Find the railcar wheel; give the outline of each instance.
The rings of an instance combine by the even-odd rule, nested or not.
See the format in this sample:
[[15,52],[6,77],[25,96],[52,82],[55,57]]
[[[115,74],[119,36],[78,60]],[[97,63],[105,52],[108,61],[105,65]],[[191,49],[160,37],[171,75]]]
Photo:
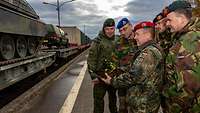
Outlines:
[[27,54],[27,43],[25,39],[26,38],[19,37],[21,38],[17,38],[16,42],[16,46],[17,54],[19,57],[24,58]]
[[14,39],[8,36],[2,36],[0,39],[0,54],[3,59],[8,60],[14,58],[15,52],[15,46]]
[[37,44],[38,46],[36,39],[34,38],[29,38],[28,41],[28,53],[31,55],[35,54],[37,49]]

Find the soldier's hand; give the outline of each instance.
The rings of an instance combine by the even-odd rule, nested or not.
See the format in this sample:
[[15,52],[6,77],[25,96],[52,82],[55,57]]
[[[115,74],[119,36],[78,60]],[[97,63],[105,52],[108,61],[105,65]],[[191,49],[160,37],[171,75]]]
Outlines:
[[100,82],[98,78],[96,78],[92,80],[92,83],[95,85],[99,83]]
[[105,72],[106,78],[100,78],[101,80],[107,84],[111,84],[111,80],[112,78],[106,73]]

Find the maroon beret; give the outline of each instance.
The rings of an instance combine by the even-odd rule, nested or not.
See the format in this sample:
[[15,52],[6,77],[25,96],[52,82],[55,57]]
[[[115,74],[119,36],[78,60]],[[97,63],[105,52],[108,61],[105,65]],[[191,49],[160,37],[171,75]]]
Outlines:
[[154,28],[155,24],[149,21],[144,21],[146,22],[141,22],[136,25],[135,24],[134,31],[135,31],[142,28]]

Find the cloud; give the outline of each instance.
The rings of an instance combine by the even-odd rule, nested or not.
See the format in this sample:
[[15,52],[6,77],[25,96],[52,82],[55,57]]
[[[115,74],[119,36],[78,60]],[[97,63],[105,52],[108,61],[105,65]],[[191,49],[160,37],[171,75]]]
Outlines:
[[153,20],[153,19],[165,6],[170,5],[168,4],[172,2],[172,0],[167,0],[169,1],[163,0],[141,0],[143,1],[139,0],[136,0],[132,1],[128,3],[127,3],[125,11],[129,13],[130,14],[130,18],[134,19],[132,20],[134,21],[138,21]]
[[[139,20],[151,20],[155,17],[154,16],[158,14],[164,6],[164,4],[166,0],[121,0],[115,1],[117,0],[76,0],[76,1],[65,4],[60,10],[61,14],[61,25],[64,26],[76,26],[82,30],[83,31],[85,30],[86,34],[91,38],[97,35],[100,29],[101,30],[102,29],[102,25],[105,19],[109,17],[111,17],[115,19],[117,23],[120,18],[125,17],[129,17],[133,23]],[[54,4],[56,4],[56,0],[27,0],[35,10],[40,17],[42,21],[56,25],[57,25],[57,14],[56,7],[49,5],[42,4],[43,1]],[[64,0],[59,0],[62,1],[66,1]],[[167,4],[169,3],[168,1]]]
[[[91,3],[91,0],[85,0],[84,2],[80,1],[78,2],[74,1],[74,3],[68,3],[64,5],[66,6],[61,7],[60,11],[61,19],[61,25],[64,26],[75,26],[79,27],[84,33],[84,27],[82,26],[86,26],[85,27],[86,34],[90,37],[93,37],[98,34],[99,30],[101,30],[101,26],[106,16],[101,16],[101,10],[99,10],[97,9],[97,5],[93,3]],[[35,10],[40,17],[42,21],[43,21],[46,23],[50,23],[56,25],[57,25],[58,21],[57,18],[57,14],[56,7],[49,5],[42,4],[42,1],[30,0],[28,0],[28,1]],[[56,4],[56,2],[55,2],[51,2],[49,3]]]

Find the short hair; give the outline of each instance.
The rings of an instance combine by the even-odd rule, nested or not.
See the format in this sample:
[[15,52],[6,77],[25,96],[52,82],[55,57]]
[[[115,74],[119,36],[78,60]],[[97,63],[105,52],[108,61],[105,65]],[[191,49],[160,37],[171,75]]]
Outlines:
[[143,29],[145,29],[145,31],[150,32],[150,33],[152,37],[153,40],[155,36],[155,28],[149,27]]
[[174,11],[175,13],[182,14],[188,19],[191,19],[192,17],[192,9],[191,8],[188,8],[184,9],[178,9]]

